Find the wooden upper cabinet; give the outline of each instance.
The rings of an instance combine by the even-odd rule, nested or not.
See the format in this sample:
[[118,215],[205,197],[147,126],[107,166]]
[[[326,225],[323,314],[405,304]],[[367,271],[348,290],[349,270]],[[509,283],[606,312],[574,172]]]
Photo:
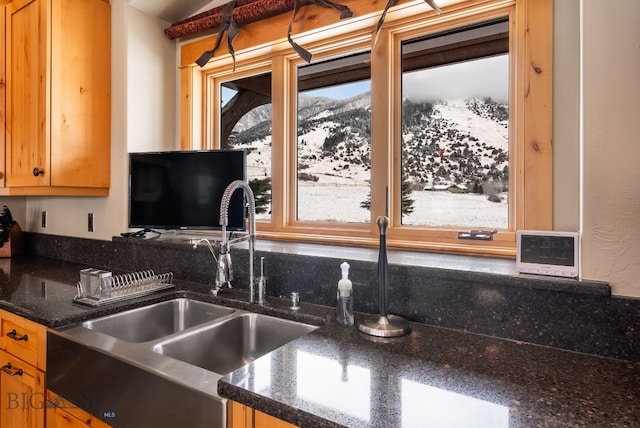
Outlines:
[[17,195],[107,195],[110,182],[110,148],[111,16],[109,0],[14,0],[6,8],[6,39],[5,43],[6,65],[6,137],[5,182],[0,194]]
[[[111,16],[109,0],[54,0],[52,14],[52,71],[51,131],[52,147],[51,154],[52,186],[84,186],[108,188],[110,177],[111,48]],[[59,147],[63,150],[52,150]]]
[[[46,53],[44,47],[46,43],[46,25],[41,16],[46,16],[45,0],[16,0],[8,5],[6,27],[6,72],[7,80],[6,103],[7,112],[6,125],[6,186],[28,186],[49,185],[48,156],[48,145],[45,125],[46,119],[45,105],[46,89]],[[43,169],[47,174],[33,175],[33,168]]]

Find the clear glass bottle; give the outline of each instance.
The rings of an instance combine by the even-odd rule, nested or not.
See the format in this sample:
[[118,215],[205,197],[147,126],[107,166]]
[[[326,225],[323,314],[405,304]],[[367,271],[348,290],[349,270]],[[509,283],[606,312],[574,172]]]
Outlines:
[[346,326],[352,326],[354,323],[353,298],[353,289],[351,281],[348,278],[349,264],[345,262],[341,263],[342,274],[342,278],[338,283],[337,296],[336,319],[339,324]]

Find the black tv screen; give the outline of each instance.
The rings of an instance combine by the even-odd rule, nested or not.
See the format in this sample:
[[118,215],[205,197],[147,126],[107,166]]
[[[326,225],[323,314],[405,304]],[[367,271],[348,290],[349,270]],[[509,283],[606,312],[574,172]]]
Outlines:
[[[246,154],[244,150],[210,150],[206,151],[190,151],[135,153],[130,153],[129,176],[129,228],[174,229],[195,229],[220,230],[220,203],[224,191],[231,182],[246,179]],[[241,231],[245,229],[244,215],[245,199],[242,190],[237,190],[231,198],[227,231]]]

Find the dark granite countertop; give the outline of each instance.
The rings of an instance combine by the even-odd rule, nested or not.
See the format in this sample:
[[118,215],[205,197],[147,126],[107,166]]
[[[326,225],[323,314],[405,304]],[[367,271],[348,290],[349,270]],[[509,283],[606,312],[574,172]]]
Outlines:
[[39,323],[51,328],[56,328],[93,318],[124,310],[129,307],[138,306],[150,300],[167,299],[172,295],[173,291],[134,300],[124,303],[94,308],[73,303],[72,301],[77,292],[76,284],[79,280],[79,274],[80,270],[89,266],[75,263],[39,257],[20,256],[12,259],[0,259],[0,308],[17,314],[23,317]]
[[[203,294],[207,289],[196,284],[176,282],[176,289],[122,304],[93,309],[71,303],[80,269],[85,265],[35,257],[0,260],[0,307],[54,328],[157,300],[164,300],[181,295],[191,295],[223,304],[323,325],[312,333],[299,338],[221,379],[217,387],[221,395],[301,426],[406,427],[632,427],[640,425],[640,364],[566,351],[415,323],[411,334],[400,338],[383,339],[366,336],[353,327],[346,328],[334,323],[332,308],[303,303],[299,312],[288,311],[286,301],[270,298],[265,308],[243,302],[243,293],[226,293],[216,298]],[[356,322],[364,316],[356,313]]]
[[[0,308],[14,313],[50,328],[57,328],[136,307],[179,297],[192,297],[199,300],[213,302],[226,306],[253,311],[316,325],[324,324],[326,308],[316,305],[307,305],[307,311],[301,312],[288,310],[288,303],[281,299],[270,299],[268,306],[262,307],[248,303],[247,294],[241,291],[229,290],[217,297],[210,295],[208,286],[174,279],[174,288],[138,298],[97,307],[90,307],[72,302],[77,293],[76,284],[79,280],[79,270],[90,266],[82,264],[34,256],[23,256],[12,259],[0,259]],[[113,270],[114,274],[125,273]]]
[[413,323],[413,332],[406,337],[382,339],[366,336],[354,327],[348,328],[330,322],[323,327],[282,347],[221,379],[218,387],[221,395],[301,426],[398,427],[631,427],[640,426],[640,365],[632,363]]

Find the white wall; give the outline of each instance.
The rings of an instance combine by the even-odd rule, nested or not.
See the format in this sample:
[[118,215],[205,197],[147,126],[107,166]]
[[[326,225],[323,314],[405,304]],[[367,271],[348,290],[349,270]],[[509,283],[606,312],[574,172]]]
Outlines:
[[582,210],[583,254],[583,278],[610,280],[614,294],[640,297],[640,0],[619,0],[613,1],[582,0],[584,17],[582,66],[583,72],[583,139],[584,173]]
[[563,0],[554,2],[554,8],[553,105],[554,115],[553,138],[553,208],[553,229],[561,231],[578,231],[580,226],[580,125],[579,118],[580,82],[579,78],[580,72],[580,0]]
[[174,150],[177,145],[178,137],[176,125],[177,115],[176,103],[178,75],[176,66],[177,50],[175,42],[167,39],[163,31],[169,24],[149,16],[130,6],[127,10],[127,27],[128,31],[127,48],[127,108],[128,112],[127,135],[127,145],[130,152],[159,150],[157,151]]
[[[640,120],[640,0],[618,0],[611,2],[592,0],[556,0],[555,5],[556,21],[554,27],[554,227],[558,230],[583,230],[583,278],[610,281],[614,294],[640,297],[640,217]],[[177,78],[175,45],[165,39],[162,33],[165,23],[150,18],[128,5],[125,0],[113,0],[112,161],[110,197],[103,198],[26,198],[26,229],[30,231],[107,240],[127,229],[127,151],[171,149],[177,143],[175,90]],[[86,212],[96,213],[96,232],[88,233],[86,229]],[[41,209],[49,211],[49,228],[42,230],[39,223]],[[584,10],[584,29],[580,31],[579,15],[581,6]],[[580,91],[581,69],[584,76],[584,91]],[[580,122],[581,104],[584,115],[582,129]],[[584,157],[581,182],[580,156]],[[579,57],[581,40],[585,55]],[[581,186],[585,197],[580,199]]]

